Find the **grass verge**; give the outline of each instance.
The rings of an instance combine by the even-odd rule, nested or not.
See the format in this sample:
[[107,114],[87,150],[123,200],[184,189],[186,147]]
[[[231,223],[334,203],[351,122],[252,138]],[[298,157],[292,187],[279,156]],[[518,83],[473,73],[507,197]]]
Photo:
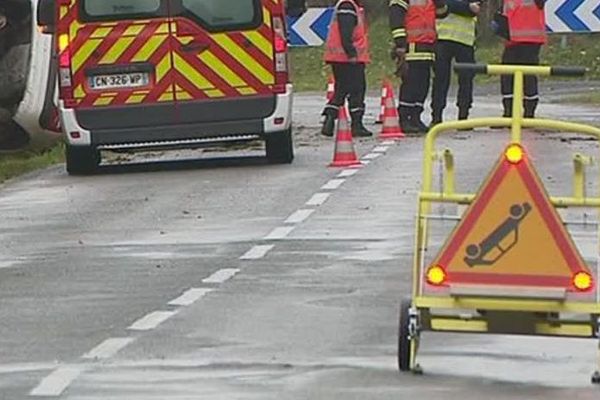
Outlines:
[[600,92],[590,92],[592,93],[587,93],[574,96],[567,97],[563,102],[582,104],[591,105],[596,105],[600,106]]
[[20,175],[59,163],[64,162],[64,145],[61,143],[50,148],[46,148],[42,150],[36,150],[32,149],[16,153],[0,155],[0,183]]

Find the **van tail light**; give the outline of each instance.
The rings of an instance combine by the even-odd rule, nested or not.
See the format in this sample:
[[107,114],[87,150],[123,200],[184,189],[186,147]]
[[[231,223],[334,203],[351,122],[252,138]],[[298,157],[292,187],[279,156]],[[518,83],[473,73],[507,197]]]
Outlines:
[[59,85],[62,99],[67,103],[73,100],[73,88],[71,66],[70,38],[68,34],[59,34],[58,39],[59,77]]
[[276,83],[274,86],[274,91],[278,93],[285,92],[285,86],[289,81],[288,58],[288,47],[286,30],[283,17],[279,16],[274,16],[272,20],[272,24],[274,32],[275,70],[276,76]]

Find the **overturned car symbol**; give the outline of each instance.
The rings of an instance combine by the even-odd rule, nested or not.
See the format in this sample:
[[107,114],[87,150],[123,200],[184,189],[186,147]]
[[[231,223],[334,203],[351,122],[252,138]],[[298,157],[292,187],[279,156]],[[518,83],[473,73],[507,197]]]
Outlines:
[[[519,242],[519,226],[533,208],[528,202],[521,204],[515,204],[510,207],[509,213],[509,217],[500,225],[486,238],[478,244],[471,244],[466,249],[466,256],[464,260],[469,267],[493,265],[512,249]],[[511,235],[513,235],[512,241],[504,246],[502,242]],[[498,250],[497,254],[490,254],[496,249]]]

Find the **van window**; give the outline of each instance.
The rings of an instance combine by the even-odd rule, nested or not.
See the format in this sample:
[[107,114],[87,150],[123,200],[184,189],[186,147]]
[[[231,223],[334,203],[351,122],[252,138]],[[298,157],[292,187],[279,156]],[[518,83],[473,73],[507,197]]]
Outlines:
[[81,2],[83,21],[104,20],[111,20],[128,19],[138,17],[142,18],[156,15],[160,13],[162,4],[164,0],[82,0]]
[[221,31],[239,29],[248,29],[253,28],[259,25],[261,21],[260,0],[181,0],[182,9],[182,14],[195,20],[210,31]]

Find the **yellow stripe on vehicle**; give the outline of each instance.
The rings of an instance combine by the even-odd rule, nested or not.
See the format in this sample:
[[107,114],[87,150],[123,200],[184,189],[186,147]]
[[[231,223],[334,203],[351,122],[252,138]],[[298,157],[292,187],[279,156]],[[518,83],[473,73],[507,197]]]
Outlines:
[[77,98],[82,98],[86,96],[86,94],[81,84],[79,84],[74,90],[74,97]]
[[133,94],[126,100],[126,104],[137,104],[142,103],[146,96],[146,94]]
[[61,6],[59,10],[59,19],[61,19],[61,20],[65,18],[69,11],[69,7],[67,6]]
[[81,24],[76,20],[72,22],[69,27],[69,34],[72,39],[74,39],[77,35],[78,31],[84,26]]
[[113,28],[111,27],[98,27],[92,34],[90,37],[91,38],[106,38],[111,33]]
[[240,88],[236,88],[237,91],[242,95],[253,95],[257,93],[258,92],[254,89],[250,87],[242,87]]
[[102,42],[102,39],[91,39],[86,41],[82,47],[76,52],[72,59],[72,69],[74,75],[79,70],[89,58],[95,50],[99,47]]
[[107,52],[104,57],[100,60],[99,64],[114,64],[129,47],[135,39],[134,37],[122,37],[116,41],[113,45]]
[[233,87],[243,86],[247,86],[247,83],[210,51],[205,51],[198,56],[201,61],[203,62],[211,69],[225,80],[227,84]]
[[193,98],[193,96],[189,94],[186,90],[182,88],[178,85],[177,84],[175,88],[176,90],[176,96],[177,100],[192,100]]
[[101,97],[95,100],[94,102],[94,106],[103,106],[110,105],[114,99],[114,96],[109,96],[111,97]]
[[263,36],[263,35],[256,31],[244,33],[244,36],[256,47],[271,60],[273,59],[273,48],[272,43]]
[[167,37],[163,35],[158,36],[151,36],[145,44],[137,53],[132,59],[132,62],[144,62],[149,60],[156,51],[163,43]]
[[165,102],[174,101],[174,95],[170,88],[168,90],[161,95],[158,100],[160,102]]
[[167,23],[162,23],[158,29],[157,29],[156,33],[160,34],[160,33],[164,34],[168,34],[169,32],[169,24]]
[[263,23],[270,28],[271,26],[271,14],[269,10],[265,7],[263,7]]
[[200,74],[198,70],[189,64],[189,63],[176,53],[173,53],[174,67],[192,84],[201,90],[211,89],[215,86],[202,75]]
[[124,36],[136,36],[140,34],[144,28],[146,26],[142,25],[138,25],[140,24],[136,25],[133,25],[127,28],[123,35]]
[[217,89],[213,89],[215,90],[209,90],[205,91],[205,93],[208,97],[213,98],[224,97],[224,93],[221,90]]
[[157,83],[161,81],[164,77],[170,70],[171,68],[170,55],[168,54],[156,65],[155,69],[156,77],[156,81]]
[[224,49],[236,59],[251,73],[265,85],[272,84],[274,83],[274,75],[266,69],[238,45],[226,34],[216,34],[214,37],[215,41]]

